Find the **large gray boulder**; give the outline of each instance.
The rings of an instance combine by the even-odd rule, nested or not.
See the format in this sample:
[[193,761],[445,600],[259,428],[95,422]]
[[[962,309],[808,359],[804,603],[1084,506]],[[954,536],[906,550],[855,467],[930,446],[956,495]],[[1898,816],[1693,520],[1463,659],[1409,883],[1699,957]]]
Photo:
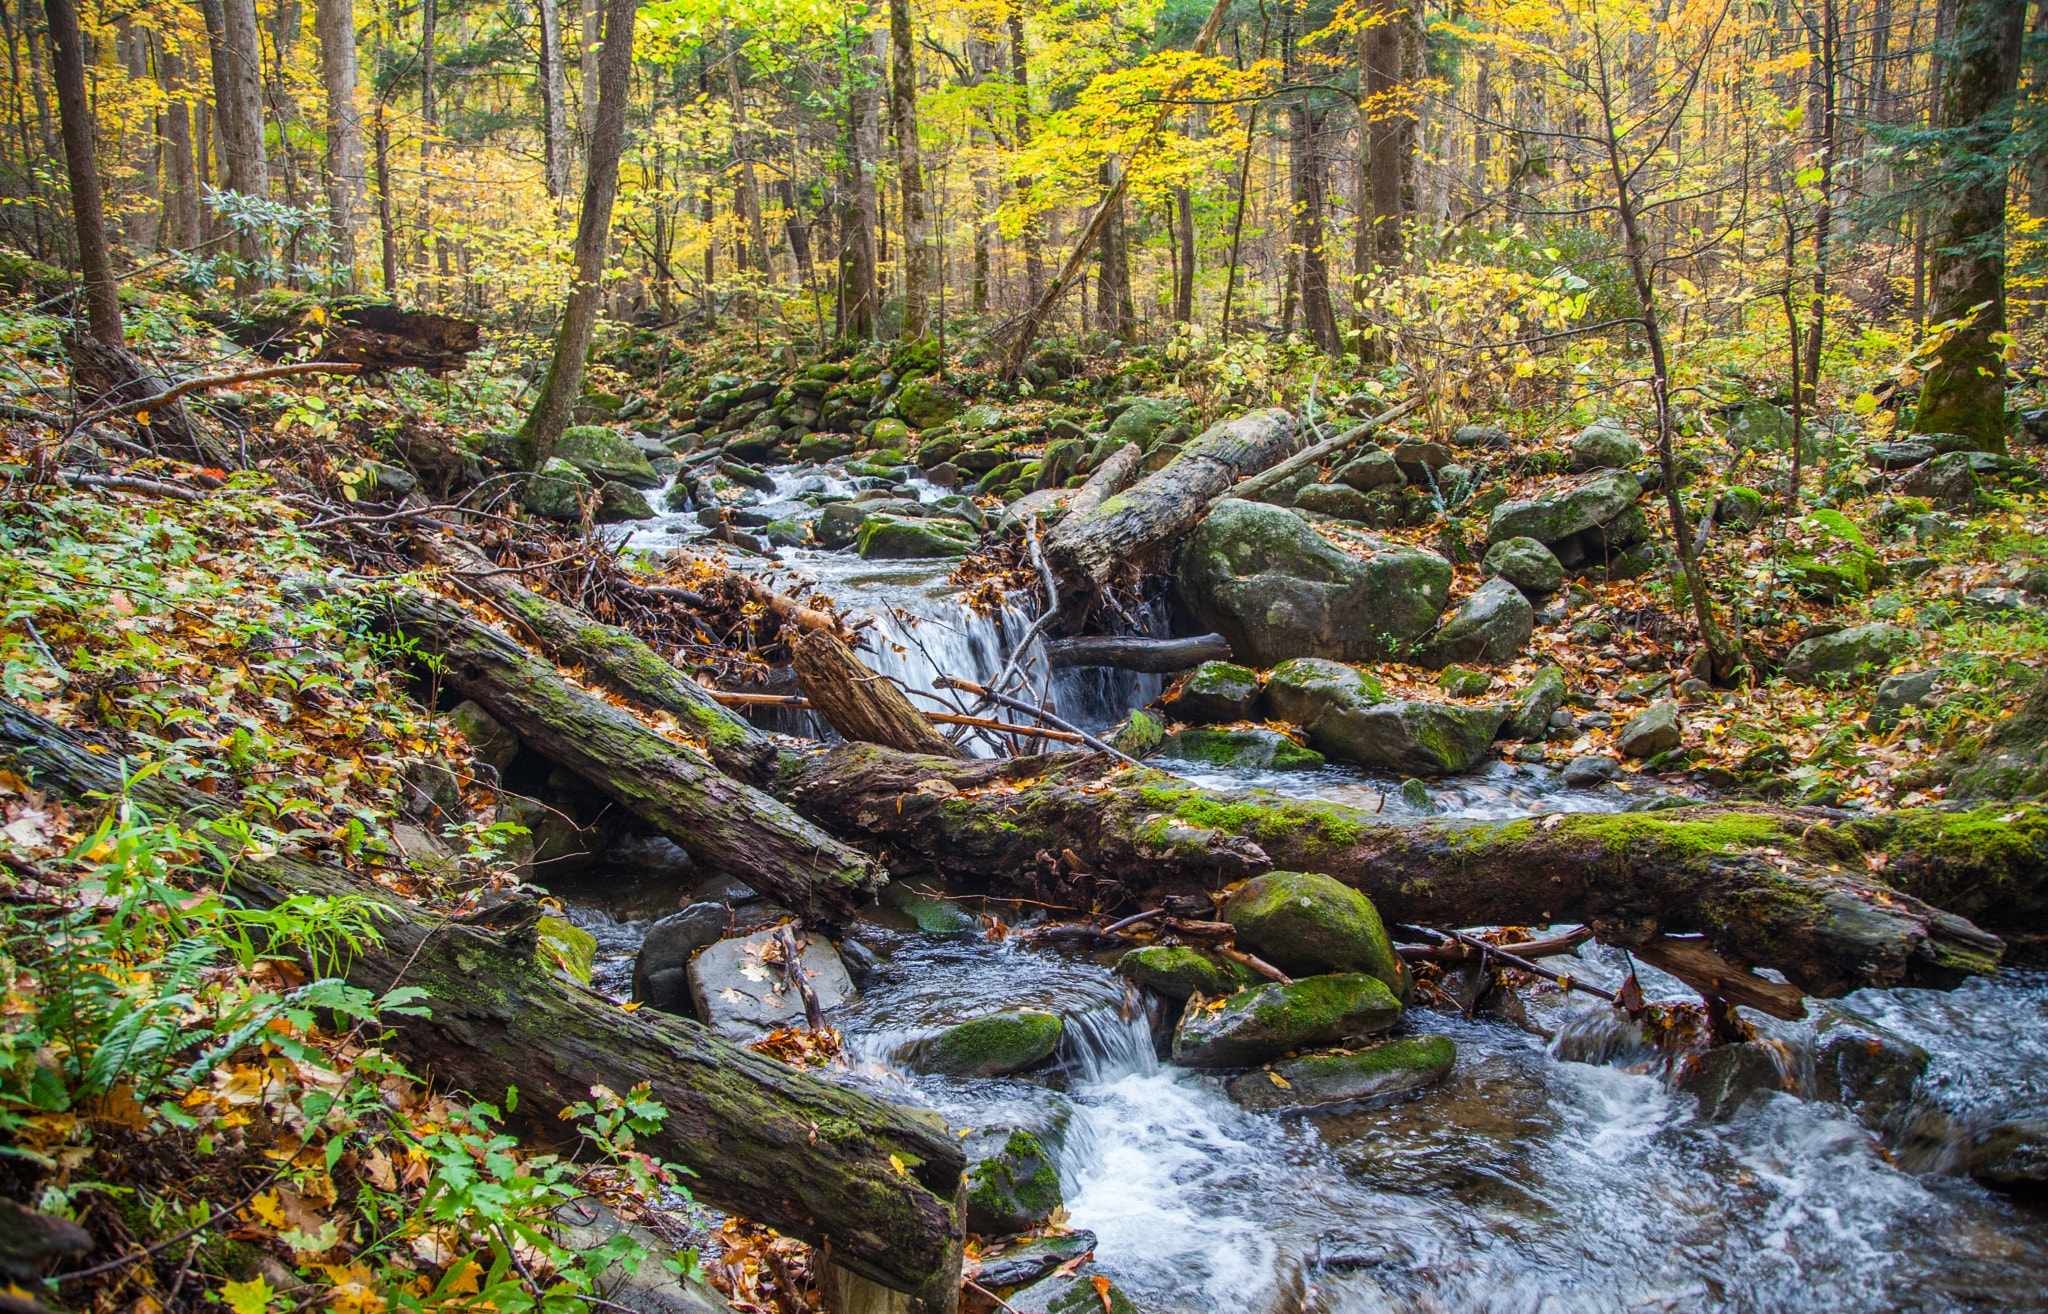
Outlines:
[[1406,480],[1392,452],[1379,448],[1372,448],[1340,468],[1334,476],[1336,482],[1363,492],[1370,492],[1376,489],[1400,486]]
[[1528,537],[1550,546],[1615,519],[1633,506],[1643,492],[1636,476],[1624,470],[1599,475],[1534,499],[1504,502],[1494,510],[1488,521],[1488,543],[1516,537]]
[[1624,755],[1633,758],[1650,758],[1678,747],[1682,741],[1683,733],[1677,702],[1666,700],[1654,704],[1625,723],[1616,736],[1616,745]]
[[[782,964],[767,961],[776,929],[768,928],[743,938],[722,940],[698,952],[688,966],[690,992],[698,1019],[724,1036],[747,1044],[777,1028],[803,1024],[807,1014],[799,991],[785,988]],[[798,965],[817,995],[822,1008],[829,1010],[851,998],[853,987],[844,965],[831,944],[815,934],[796,933],[801,946]]]
[[558,522],[573,523],[580,519],[583,500],[590,496],[593,486],[581,470],[560,457],[554,457],[525,479],[521,500],[526,509],[535,515]]
[[1886,674],[1891,663],[1914,647],[1914,635],[1901,627],[1884,623],[1871,623],[1808,639],[1791,649],[1781,671],[1790,682],[1805,685],[1840,683]]
[[1500,733],[1506,738],[1540,742],[1547,737],[1551,719],[1561,706],[1568,689],[1566,676],[1560,667],[1548,666],[1537,672],[1526,687],[1515,695],[1511,713]]
[[626,437],[605,426],[587,425],[566,429],[556,445],[554,456],[576,467],[594,483],[616,481],[637,489],[657,489],[663,481],[644,454]]
[[1938,505],[1961,509],[1970,508],[1977,500],[1978,480],[1968,452],[1949,452],[1934,457],[1912,471],[1900,484],[1900,491],[1906,495],[1925,498]]
[[1502,664],[1511,661],[1526,647],[1534,631],[1534,608],[1520,589],[1504,578],[1490,579],[1466,599],[1438,631],[1421,663],[1434,669],[1454,663]]
[[688,1014],[692,1012],[688,975],[689,964],[698,951],[721,940],[733,922],[733,911],[722,903],[700,901],[653,923],[635,960],[632,982],[633,998],[662,1012]]
[[1183,682],[1178,693],[1167,705],[1175,718],[1194,723],[1228,723],[1245,718],[1261,692],[1262,680],[1257,671],[1229,662],[1211,661],[1204,663]]
[[1505,707],[1471,707],[1392,698],[1379,681],[1333,661],[1311,658],[1283,662],[1270,675],[1265,699],[1272,716],[1303,727],[1312,745],[1324,754],[1376,768],[1418,777],[1457,773],[1471,768],[1483,758],[1508,712]]
[[1572,469],[1579,471],[1625,469],[1641,459],[1644,449],[1641,442],[1628,434],[1619,420],[1612,417],[1606,417],[1596,421],[1573,439],[1570,444]]
[[1878,1128],[1912,1095],[1931,1058],[1924,1049],[1875,1022],[1836,1003],[1819,1004],[1814,1043],[1814,1096],[1847,1106],[1867,1128]]
[[1548,547],[1538,540],[1527,537],[1511,537],[1493,543],[1485,553],[1482,566],[1487,573],[1506,580],[1531,598],[1551,594],[1561,588],[1564,580],[1564,568]]
[[1243,1108],[1273,1112],[1333,1104],[1385,1099],[1432,1085],[1443,1078],[1455,1064],[1456,1046],[1450,1037],[1438,1035],[1389,1040],[1355,1053],[1315,1054],[1282,1061],[1235,1077],[1226,1083],[1226,1093]]
[[1197,627],[1223,633],[1238,658],[1261,668],[1302,656],[1374,661],[1412,652],[1446,606],[1453,567],[1441,556],[1391,543],[1377,544],[1363,561],[1333,547],[1291,510],[1231,498],[1220,503],[1183,544],[1175,579],[1175,598],[1181,610]]

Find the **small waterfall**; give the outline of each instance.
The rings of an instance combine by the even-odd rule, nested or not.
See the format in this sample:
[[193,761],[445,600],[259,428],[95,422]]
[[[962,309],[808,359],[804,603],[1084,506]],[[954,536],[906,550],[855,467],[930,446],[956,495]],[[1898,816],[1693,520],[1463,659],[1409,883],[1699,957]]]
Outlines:
[[1103,1007],[1070,1014],[1066,1019],[1059,1059],[1083,1085],[1110,1084],[1129,1075],[1150,1076],[1160,1069],[1152,1037],[1150,1019],[1145,1002],[1133,995],[1127,996],[1121,1007]]

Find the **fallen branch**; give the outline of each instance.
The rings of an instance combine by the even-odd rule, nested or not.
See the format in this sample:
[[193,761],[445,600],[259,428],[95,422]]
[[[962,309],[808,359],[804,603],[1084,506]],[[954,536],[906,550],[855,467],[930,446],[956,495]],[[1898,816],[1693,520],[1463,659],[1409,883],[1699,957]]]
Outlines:
[[1577,990],[1619,1005],[1619,996],[1565,973],[1551,973],[1535,962],[1501,947],[1492,945],[1463,931],[1435,932],[1427,928],[1414,928],[1428,934],[1448,937],[1479,952],[1479,960],[1482,964],[1489,958],[1496,959],[1511,967],[1554,982],[1567,993]]
[[933,681],[936,688],[957,688],[1020,713],[1034,717],[1077,737],[1083,744],[1100,752],[1107,753],[1134,766],[1141,765],[1137,760],[1049,712],[967,680],[956,677],[942,675]]
[[1047,641],[1045,646],[1051,665],[1057,667],[1103,667],[1154,674],[1165,674],[1185,670],[1210,661],[1230,661],[1233,650],[1222,635],[1213,633],[1191,638],[1163,639],[1121,636],[1094,636]]
[[313,374],[353,375],[361,369],[360,365],[335,362],[304,362],[295,364],[267,367],[222,375],[204,376],[184,381],[168,389],[141,399],[107,404],[77,420],[71,427],[77,429],[114,414],[141,413],[168,405],[191,393],[208,389],[276,378]]
[[200,502],[203,496],[197,491],[173,484],[134,476],[116,475],[103,475],[90,472],[66,470],[60,473],[67,482],[88,488],[104,488],[141,493],[195,503]]
[[1211,501],[1211,505],[1226,498],[1254,501],[1300,472],[1317,466],[1412,412],[1423,404],[1427,398],[1418,395],[1330,439],[1320,442],[1223,492]]
[[[1571,953],[1578,947],[1594,938],[1591,928],[1581,927],[1564,935],[1545,939],[1497,946],[1496,952],[1509,953],[1532,959]],[[1396,950],[1402,958],[1411,962],[1465,963],[1478,955],[1470,945],[1455,941],[1449,944],[1430,946],[1401,946]]]
[[1293,985],[1293,980],[1279,969],[1254,955],[1240,950],[1230,945],[1212,945],[1215,952],[1229,960],[1250,969],[1283,985]]

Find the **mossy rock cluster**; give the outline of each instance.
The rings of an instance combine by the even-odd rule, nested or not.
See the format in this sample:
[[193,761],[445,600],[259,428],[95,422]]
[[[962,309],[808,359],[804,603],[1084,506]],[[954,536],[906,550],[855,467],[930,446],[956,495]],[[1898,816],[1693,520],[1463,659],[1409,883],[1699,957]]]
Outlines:
[[1184,1066],[1211,1069],[1247,1068],[1299,1051],[1337,1044],[1351,1037],[1383,1033],[1401,1017],[1402,1006],[1388,986],[1377,977],[1352,973],[1305,977],[1287,985],[1274,982],[1248,989],[1213,1003],[1191,1001],[1174,1035],[1173,1061]]
[[1204,663],[1184,681],[1169,706],[1176,718],[1195,723],[1227,723],[1248,717],[1262,690],[1262,679],[1258,672],[1247,667],[1227,662],[1213,661]]
[[1168,736],[1159,749],[1159,756],[1220,767],[1279,770],[1311,770],[1321,768],[1325,762],[1323,754],[1298,744],[1286,735],[1267,729],[1228,730],[1208,729],[1189,729]]
[[985,1078],[1003,1076],[1033,1067],[1050,1057],[1063,1035],[1063,1020],[1059,1014],[1032,1009],[1015,1009],[986,1016],[954,1026],[920,1046],[914,1062],[921,1072],[960,1078]]
[[1172,1000],[1183,1001],[1198,993],[1207,998],[1220,998],[1252,984],[1255,979],[1248,970],[1231,961],[1188,945],[1152,945],[1130,950],[1119,959],[1115,969],[1118,975],[1136,986]]
[[1225,1085],[1228,1095],[1244,1108],[1262,1111],[1278,1111],[1371,1100],[1383,1100],[1426,1087],[1444,1078],[1455,1064],[1456,1045],[1449,1037],[1439,1035],[1388,1040],[1361,1051],[1309,1055],[1282,1061],[1239,1075]]
[[1063,1204],[1058,1171],[1052,1154],[1036,1135],[1021,1129],[986,1131],[967,1147],[972,1162],[966,1174],[969,1231],[986,1236],[1010,1235],[1038,1226]]

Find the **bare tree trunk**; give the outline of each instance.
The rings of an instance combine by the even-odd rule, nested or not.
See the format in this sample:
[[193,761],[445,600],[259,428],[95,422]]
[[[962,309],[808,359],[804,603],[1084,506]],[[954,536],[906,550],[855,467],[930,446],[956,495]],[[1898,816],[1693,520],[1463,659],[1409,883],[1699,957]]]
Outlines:
[[379,102],[376,111],[374,139],[383,290],[387,297],[396,298],[398,294],[397,253],[393,208],[391,173],[389,163],[389,135],[383,102]]
[[582,387],[585,357],[601,304],[601,284],[624,135],[638,0],[608,0],[604,17],[604,40],[598,78],[599,100],[575,245],[576,275],[569,292],[548,373],[520,437],[529,468],[539,469],[552,455],[555,444],[566,427]]
[[841,337],[850,341],[865,341],[875,337],[879,304],[875,166],[880,154],[879,86],[880,82],[879,35],[875,34],[865,49],[855,54],[848,100],[845,147],[845,175],[842,184],[840,322]]
[[[438,21],[438,0],[421,0],[420,78],[422,119],[430,130],[438,121],[435,83],[436,53]],[[427,146],[422,142],[422,156],[424,160]]]
[[728,94],[733,116],[733,150],[740,167],[738,194],[741,208],[753,245],[754,267],[766,276],[771,272],[753,156],[753,147],[748,132],[744,101],[738,71],[737,44],[725,62]]
[[167,181],[165,191],[165,245],[177,249],[194,250],[202,241],[199,213],[198,181],[195,165],[190,103],[182,90],[183,62],[158,35],[157,64],[159,84],[165,95],[164,128]]
[[1361,33],[1360,57],[1365,98],[1364,117],[1368,120],[1363,161],[1370,180],[1371,255],[1378,264],[1397,264],[1402,256],[1401,155],[1404,115],[1398,112],[1401,87],[1405,11],[1397,7],[1397,0],[1377,0],[1369,24]]
[[925,201],[918,136],[914,47],[909,0],[889,0],[891,55],[890,118],[895,140],[903,237],[904,317],[902,338],[909,340],[923,338],[930,330],[930,299],[934,265],[926,231]]
[[364,190],[361,116],[357,98],[357,65],[353,0],[316,0],[316,26],[321,48],[321,71],[328,104],[326,157],[328,197],[336,263],[348,273],[347,286],[355,286],[356,242]]
[[569,148],[566,109],[565,67],[561,36],[559,0],[538,0],[540,31],[540,77],[543,106],[544,174],[549,196],[560,200],[569,189]]
[[596,124],[599,99],[598,80],[598,49],[604,0],[582,0],[582,35],[579,56],[579,134],[587,157]]
[[1124,165],[1113,159],[1102,166],[1101,180],[1110,190],[1110,199],[1105,202],[1107,217],[1101,225],[1099,251],[1100,271],[1096,291],[1096,323],[1101,329],[1126,342],[1135,338],[1137,330],[1135,308],[1131,287],[1128,238],[1123,201]]
[[[232,123],[232,131],[223,135],[229,150],[231,190],[256,200],[267,200],[271,189],[266,145],[260,41],[253,0],[222,0],[226,78],[229,99],[222,104],[220,118],[224,127]],[[237,290],[245,295],[268,284],[260,265],[268,257],[255,234],[244,231],[238,243],[238,254],[243,267],[236,279]]]
[[1313,112],[1305,103],[1290,106],[1290,170],[1294,201],[1293,236],[1301,276],[1300,289],[1304,324],[1312,340],[1326,352],[1335,352],[1339,347],[1323,239],[1325,184],[1319,146],[1326,115]]
[[108,248],[99,175],[94,152],[93,121],[87,96],[83,43],[76,0],[45,0],[56,94],[83,289],[91,336],[115,352],[124,355],[124,325]]
[[[1006,19],[1010,50],[1010,71],[1014,100],[1014,148],[1021,153],[1031,140],[1027,46],[1021,6],[1013,2],[1008,9]],[[1026,218],[1021,235],[1024,252],[1027,302],[1036,303],[1045,293],[1045,272],[1039,219],[1034,215]],[[1032,178],[1020,174],[1013,182],[1013,193],[1021,197],[1028,194],[1032,186]]]
[[1175,188],[1174,200],[1176,227],[1176,240],[1179,252],[1174,302],[1174,320],[1179,323],[1192,323],[1196,266],[1196,246],[1191,190],[1186,187]]

